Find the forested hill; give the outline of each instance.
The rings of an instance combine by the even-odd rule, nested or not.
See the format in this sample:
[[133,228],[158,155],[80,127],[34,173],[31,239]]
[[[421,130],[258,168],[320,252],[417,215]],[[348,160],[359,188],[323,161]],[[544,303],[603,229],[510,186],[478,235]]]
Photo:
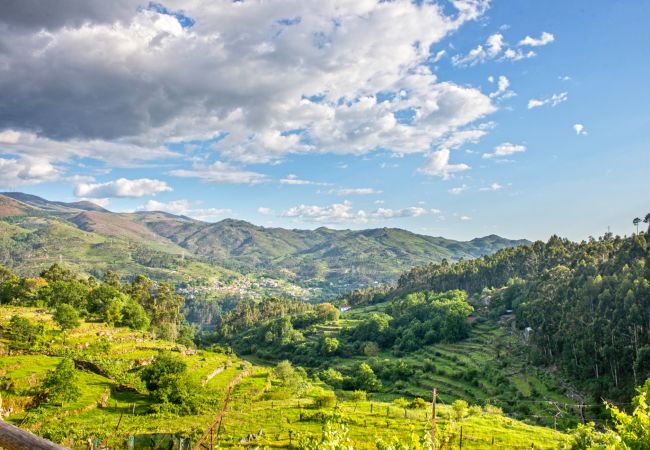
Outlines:
[[214,278],[223,285],[225,279],[234,280],[237,273],[268,277],[297,285],[293,291],[296,296],[318,298],[364,286],[395,282],[401,273],[415,266],[444,260],[470,259],[529,242],[524,240],[511,240],[493,235],[462,242],[443,238],[416,234],[402,229],[386,228],[363,230],[335,230],[323,227],[313,230],[304,230],[260,227],[241,220],[226,219],[216,223],[209,223],[163,212],[113,213],[90,202],[67,203],[52,201],[28,194],[12,192],[0,194],[0,262],[22,273],[34,273],[60,260],[74,266],[77,270],[90,272],[99,277],[108,269],[124,274],[143,273],[152,278],[182,281],[192,278],[207,280],[206,286],[214,286]]
[[351,303],[373,302],[415,291],[427,290],[440,291],[459,289],[481,296],[489,305],[492,316],[496,318],[512,309],[518,329],[527,330],[532,348],[532,361],[551,366],[558,366],[597,398],[625,398],[634,394],[633,388],[650,375],[650,254],[647,234],[642,233],[626,238],[608,236],[579,243],[553,237],[548,241],[502,250],[492,255],[453,264],[433,264],[416,268],[401,276],[396,288],[388,292],[357,292],[348,297]]

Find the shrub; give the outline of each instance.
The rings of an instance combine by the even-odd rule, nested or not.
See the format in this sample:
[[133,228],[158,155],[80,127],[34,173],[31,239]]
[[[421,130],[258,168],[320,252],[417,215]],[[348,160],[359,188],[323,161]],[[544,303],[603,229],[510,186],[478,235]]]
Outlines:
[[322,390],[317,393],[314,397],[314,403],[316,407],[321,408],[331,408],[335,406],[337,402],[337,399],[335,393],[331,391]]
[[366,391],[360,390],[355,390],[352,394],[352,399],[355,401],[366,401],[367,399],[367,395]]
[[454,412],[454,416],[457,420],[461,420],[467,416],[468,412],[468,406],[469,406],[467,402],[463,400],[457,400],[452,403],[452,407]]
[[410,407],[413,408],[419,409],[423,409],[427,408],[428,404],[428,402],[422,398],[418,397],[417,397],[410,403]]
[[57,402],[62,404],[75,398],[80,395],[80,390],[78,386],[78,376],[76,372],[73,360],[69,358],[64,358],[53,371],[50,371],[42,385],[43,390],[49,402]]
[[393,403],[400,407],[405,408],[409,405],[409,403],[405,398],[401,397],[394,400],[393,399]]
[[503,415],[503,409],[497,406],[490,404],[486,404],[483,408],[483,410],[486,414],[495,415]]

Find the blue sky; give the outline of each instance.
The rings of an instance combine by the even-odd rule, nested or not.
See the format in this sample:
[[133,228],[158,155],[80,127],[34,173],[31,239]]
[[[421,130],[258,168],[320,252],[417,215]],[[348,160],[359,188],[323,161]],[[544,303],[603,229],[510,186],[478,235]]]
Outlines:
[[90,199],[116,211],[161,209],[212,221],[234,216],[260,225],[299,228],[331,227],[342,228],[399,227],[426,234],[466,239],[493,233],[514,238],[545,239],[554,233],[577,240],[608,231],[629,235],[632,218],[649,212],[646,174],[650,165],[650,98],[648,57],[650,5],[642,1],[502,1],[461,0],[434,4],[402,2],[277,2],[272,4],[195,1],[189,9],[178,0],[152,5],[131,0],[119,0],[110,9],[100,2],[88,8],[43,12],[43,17],[23,9],[0,11],[5,54],[0,57],[0,145],[0,187],[62,200]]

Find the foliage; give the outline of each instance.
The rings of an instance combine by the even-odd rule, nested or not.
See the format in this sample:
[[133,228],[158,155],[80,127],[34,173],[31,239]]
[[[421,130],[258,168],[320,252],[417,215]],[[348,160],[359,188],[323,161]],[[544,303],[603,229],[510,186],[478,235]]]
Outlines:
[[78,386],[78,376],[76,372],[73,360],[70,358],[64,358],[57,366],[55,370],[51,371],[42,383],[42,387],[47,396],[48,402],[64,404],[63,403],[74,399],[80,394],[80,390]]
[[553,236],[547,241],[500,251],[492,255],[453,264],[434,264],[414,269],[402,277],[393,295],[428,289],[436,290],[462,289],[481,297],[481,301],[489,305],[491,316],[497,318],[508,310],[514,310],[519,328],[525,329],[532,348],[532,361],[539,364],[559,366],[586,391],[597,398],[627,399],[632,395],[634,386],[650,375],[650,247],[644,234],[623,238],[608,234],[601,238],[576,243]]
[[44,335],[44,328],[42,324],[35,325],[28,319],[19,315],[15,315],[11,317],[9,324],[9,348],[13,350],[25,350],[34,349],[41,341]]
[[614,405],[609,404],[608,407],[615,422],[616,431],[620,438],[624,448],[632,450],[638,450],[647,449],[650,445],[650,377],[642,387],[638,389],[638,394],[633,400],[633,411],[629,415]]
[[346,425],[327,422],[324,427],[320,437],[306,436],[299,440],[298,447],[301,450],[353,450],[354,448],[351,440],[348,436],[348,429]]
[[79,315],[74,307],[64,303],[57,306],[53,314],[53,319],[61,329],[64,332],[78,327],[81,323],[80,320]]

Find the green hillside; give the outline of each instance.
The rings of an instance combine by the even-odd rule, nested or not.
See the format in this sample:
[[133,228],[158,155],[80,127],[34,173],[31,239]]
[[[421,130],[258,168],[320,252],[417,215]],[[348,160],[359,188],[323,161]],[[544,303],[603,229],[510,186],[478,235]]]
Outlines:
[[[68,333],[65,341],[48,313],[38,308],[0,307],[4,352],[11,340],[7,332],[9,318],[18,315],[43,326],[48,345],[0,358],[1,386],[3,409],[8,420],[49,439],[76,448],[86,448],[89,440],[119,449],[130,436],[151,433],[173,433],[197,441],[223,406],[227,387],[232,386],[233,392],[220,428],[218,444],[226,449],[259,446],[305,448],[310,439],[319,441],[324,425],[336,431],[346,430],[351,444],[358,449],[375,449],[377,442],[389,443],[397,440],[406,443],[423,438],[430,427],[430,412],[428,408],[413,408],[375,398],[355,398],[340,392],[334,393],[328,386],[289,367],[281,370],[249,363],[233,355],[206,350],[195,350],[165,341],[153,340],[150,334],[109,327],[102,323],[85,323]],[[502,416],[498,409],[472,407],[459,413],[447,404],[438,404],[438,436],[457,441],[463,426],[463,447],[473,449],[492,448],[492,438],[498,447],[555,448],[566,439],[564,435],[551,429],[533,426]],[[177,414],[171,404],[166,406],[157,402],[138,381],[138,376],[154,359],[160,350],[169,350],[188,367],[187,382],[193,386],[202,403],[197,412]],[[65,358],[72,358],[77,368],[73,371],[80,394],[61,405],[37,399],[44,379]]]
[[508,240],[494,235],[463,242],[412,233],[405,230],[389,228],[356,231],[321,228],[314,230],[294,230],[260,227],[241,220],[227,219],[217,223],[209,223],[161,212],[113,213],[89,202],[66,203],[49,201],[32,195],[11,192],[0,194],[0,224],[2,236],[0,243],[0,262],[25,273],[43,268],[54,262],[64,261],[79,269],[96,275],[110,269],[126,275],[137,272],[146,274],[155,279],[168,279],[200,286],[202,292],[214,295],[264,295],[270,293],[280,293],[280,289],[267,289],[274,284],[282,284],[294,296],[313,299],[325,298],[352,289],[395,282],[401,273],[415,266],[446,260],[469,259],[528,242]]

